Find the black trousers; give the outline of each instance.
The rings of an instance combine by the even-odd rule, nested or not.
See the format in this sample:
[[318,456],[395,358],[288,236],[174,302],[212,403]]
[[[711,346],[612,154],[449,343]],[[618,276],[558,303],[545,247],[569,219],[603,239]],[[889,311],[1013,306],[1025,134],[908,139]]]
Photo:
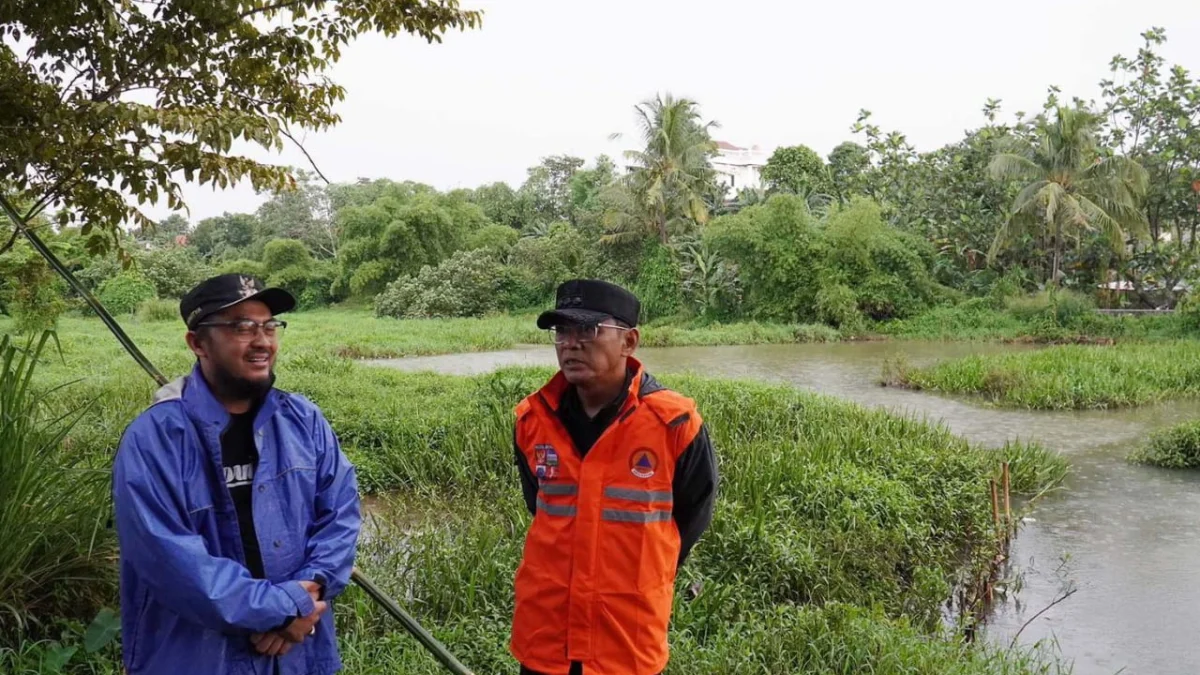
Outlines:
[[[569,673],[569,675],[582,675],[582,664],[579,662],[572,662]],[[521,664],[519,674],[522,675],[543,675],[543,674],[527,668]]]

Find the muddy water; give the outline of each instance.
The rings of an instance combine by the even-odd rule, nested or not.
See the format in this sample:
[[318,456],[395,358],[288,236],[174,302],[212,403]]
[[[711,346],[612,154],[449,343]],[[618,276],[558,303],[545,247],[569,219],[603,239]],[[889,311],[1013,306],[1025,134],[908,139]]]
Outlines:
[[[782,382],[860,402],[940,420],[955,432],[986,446],[1017,438],[1033,438],[1069,456],[1074,469],[1064,489],[1041,500],[1015,542],[1013,552],[1020,577],[1018,599],[1000,605],[989,625],[989,638],[1006,644],[1029,621],[1018,638],[1023,644],[1052,638],[1079,673],[1183,674],[1200,672],[1200,474],[1174,472],[1128,465],[1123,458],[1152,430],[1200,416],[1200,402],[1187,402],[1122,411],[1044,412],[1001,410],[970,401],[882,387],[877,384],[885,360],[901,356],[916,365],[973,353],[1018,349],[1007,346],[886,342],[881,343],[644,349],[638,353],[652,372],[691,372]],[[546,345],[499,352],[394,360],[375,363],[410,370],[432,370],[445,373],[475,374],[510,365],[554,365],[553,350]],[[1072,588],[1073,595],[1035,618],[1038,613]]]

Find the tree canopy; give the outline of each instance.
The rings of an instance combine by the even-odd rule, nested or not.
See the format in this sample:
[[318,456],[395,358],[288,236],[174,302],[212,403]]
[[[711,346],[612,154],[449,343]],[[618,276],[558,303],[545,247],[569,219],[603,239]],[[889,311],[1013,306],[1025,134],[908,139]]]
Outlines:
[[471,29],[481,24],[480,12],[460,9],[458,0],[295,0],[283,3],[266,0],[163,0],[153,3],[88,0],[65,3],[18,0],[0,5],[0,159],[0,182],[29,206],[22,214],[26,220],[50,207],[60,225],[79,224],[93,251],[116,245],[122,223],[152,229],[154,224],[139,208],[163,199],[172,210],[185,208],[178,177],[223,189],[247,178],[257,190],[278,190],[294,186],[290,170],[233,154],[235,141],[278,150],[296,131],[325,129],[340,121],[334,107],[346,92],[326,74],[348,44],[362,33],[411,34],[436,42],[450,29]]

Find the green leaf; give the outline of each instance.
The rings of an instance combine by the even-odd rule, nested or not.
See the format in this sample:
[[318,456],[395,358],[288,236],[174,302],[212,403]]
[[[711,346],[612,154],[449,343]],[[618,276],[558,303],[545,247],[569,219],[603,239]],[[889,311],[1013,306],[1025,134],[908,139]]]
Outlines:
[[99,612],[86,631],[84,638],[84,647],[89,654],[94,653],[106,647],[116,638],[120,631],[120,623],[119,616],[110,609],[104,608]]
[[57,643],[51,643],[45,655],[42,660],[41,671],[44,673],[60,673],[78,650],[76,646],[65,647]]

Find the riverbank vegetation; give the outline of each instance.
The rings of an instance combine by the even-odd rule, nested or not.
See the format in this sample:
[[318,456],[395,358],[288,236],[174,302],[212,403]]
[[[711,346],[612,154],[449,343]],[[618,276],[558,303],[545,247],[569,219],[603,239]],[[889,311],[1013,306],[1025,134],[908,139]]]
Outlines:
[[[940,427],[785,387],[694,377],[664,377],[665,383],[698,399],[719,449],[724,478],[715,524],[682,572],[674,631],[675,656],[670,672],[715,673],[860,670],[903,673],[922,663],[939,672],[984,673],[1051,672],[1052,656],[961,645],[942,625],[942,607],[954,587],[981,574],[994,548],[988,481],[1004,458],[1012,462],[1015,488],[1032,494],[1061,478],[1065,462],[1052,453],[1020,444],[996,451],[973,447]],[[511,582],[527,521],[511,459],[512,406],[551,373],[545,369],[515,369],[473,378],[411,373],[358,364],[294,333],[286,335],[279,368],[281,386],[307,395],[323,408],[359,470],[363,488],[386,502],[359,562],[478,672],[511,672],[505,648],[511,605]],[[78,409],[79,420],[56,449],[55,457],[80,457],[105,466],[124,426],[148,401],[155,385],[111,341],[63,330],[62,353],[44,351],[34,382],[44,420]],[[339,607],[343,649],[351,672],[438,673],[436,664],[361,595],[353,591]],[[102,573],[86,584],[76,574],[46,588],[71,588],[90,610],[112,602],[112,532],[100,527],[90,539],[60,536],[84,525],[45,517],[25,528],[74,551]],[[4,620],[5,634],[28,638],[16,652],[0,652],[4,672],[19,672],[60,652],[38,638],[82,642],[83,623],[64,623],[61,611],[34,604],[23,627]],[[134,323],[128,328],[150,356],[168,373],[183,373],[192,361],[178,339],[178,327]],[[68,672],[114,672],[114,646],[89,654],[81,649],[68,664]],[[106,495],[62,495],[87,502],[94,513],[107,513]]]
[[1189,421],[1154,433],[1143,446],[1129,455],[1130,462],[1173,469],[1183,469],[1200,468],[1200,421]]
[[901,363],[891,364],[884,376],[885,383],[944,393],[977,395],[997,405],[1036,409],[1096,409],[1150,404],[1168,399],[1200,395],[1200,351],[1192,340],[1168,342],[1120,344],[1106,347],[1072,345],[1008,354],[975,355],[940,363],[926,368],[911,368]]

